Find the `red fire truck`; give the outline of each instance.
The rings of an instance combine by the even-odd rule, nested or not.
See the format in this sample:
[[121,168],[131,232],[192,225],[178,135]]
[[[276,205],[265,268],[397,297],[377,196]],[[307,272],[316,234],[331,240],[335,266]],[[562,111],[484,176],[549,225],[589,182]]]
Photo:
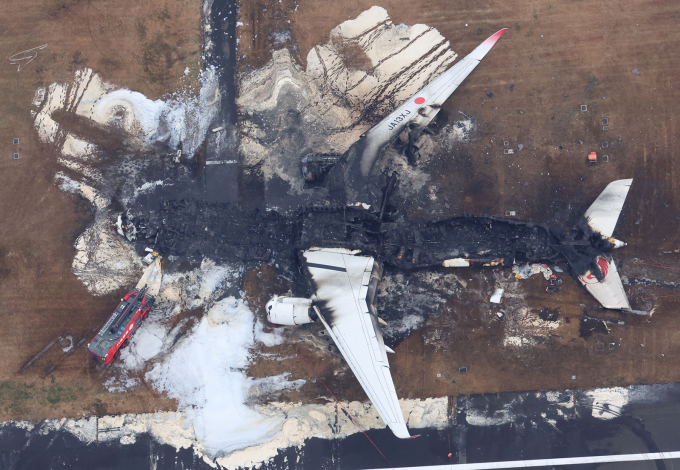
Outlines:
[[149,312],[155,301],[152,295],[147,293],[145,289],[134,289],[127,293],[104,326],[87,346],[89,354],[100,363],[108,364],[120,355],[120,350],[127,345],[132,334],[140,327],[143,320],[147,318]]

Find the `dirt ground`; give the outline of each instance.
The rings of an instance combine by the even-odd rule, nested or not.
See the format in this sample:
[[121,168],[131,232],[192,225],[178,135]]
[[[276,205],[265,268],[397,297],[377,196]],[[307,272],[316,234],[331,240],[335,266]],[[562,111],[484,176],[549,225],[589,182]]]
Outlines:
[[[615,235],[630,245],[615,254],[620,273],[630,278],[677,283],[680,253],[676,253],[680,211],[679,165],[671,154],[680,141],[680,93],[677,88],[680,8],[674,0],[604,2],[507,0],[499,1],[391,0],[382,4],[396,23],[424,23],[439,29],[461,58],[492,33],[505,26],[511,29],[443,107],[450,117],[462,111],[478,123],[476,140],[435,161],[432,173],[445,216],[465,213],[502,215],[512,209],[520,219],[568,224],[576,210],[583,212],[610,180],[631,177],[635,179]],[[0,420],[24,419],[172,409],[174,404],[143,385],[127,395],[107,393],[102,386],[105,373],[96,370],[83,345],[65,358],[57,347],[19,375],[16,370],[51,341],[67,332],[87,342],[115,306],[120,293],[93,298],[71,272],[74,241],[93,217],[87,204],[62,193],[53,183],[57,157],[38,141],[29,111],[35,88],[57,81],[70,81],[76,68],[90,66],[109,81],[156,98],[173,90],[185,68],[200,66],[200,2],[196,0],[59,0],[13,0],[4,6],[1,24],[3,57],[47,43],[34,60],[19,71],[7,61],[0,69],[0,138],[5,152],[0,157],[0,310],[4,327],[0,333]],[[461,295],[445,303],[422,328],[397,345],[390,359],[397,392],[405,398],[521,390],[606,386],[680,381],[679,302],[675,288],[650,281],[626,287],[633,308],[655,312],[651,318],[603,311],[575,280],[566,276],[559,294],[545,294],[546,281],[536,276],[518,285],[533,316],[546,309],[559,311],[560,325],[531,346],[503,347],[503,323],[487,300],[498,278],[493,271],[461,270],[458,275],[469,282]],[[333,27],[376,4],[372,1],[335,2],[312,0],[273,2],[242,2],[239,51],[241,71],[267,63],[274,43],[272,32],[291,31],[287,46],[295,46],[302,65],[311,47],[325,40]],[[312,378],[315,371],[344,399],[366,399],[341,357],[310,345],[311,328],[291,335],[294,340],[272,351],[295,352],[305,360],[254,363],[249,372],[254,376],[291,371],[291,379]],[[264,304],[269,292],[258,284],[255,271],[243,281],[253,306]],[[626,324],[597,327],[591,334],[581,332],[581,316],[621,319]],[[311,400],[327,392],[311,382],[298,393],[283,398]],[[586,164],[586,155],[592,150],[609,157],[608,163]],[[514,155],[504,155],[504,141],[525,147]],[[264,267],[261,276],[276,281]],[[603,130],[602,118],[608,118],[608,130]]]
[[[23,364],[56,338],[69,332],[76,343],[83,337],[88,342],[116,305],[121,293],[94,298],[71,272],[75,239],[91,221],[93,215],[89,202],[68,196],[55,185],[53,179],[58,167],[54,151],[39,141],[29,112],[36,88],[58,81],[72,82],[74,71],[89,66],[112,83],[144,93],[153,99],[174,91],[186,67],[199,69],[202,35],[200,24],[200,0],[126,0],[113,2],[92,0],[12,0],[4,3],[0,23],[2,65],[0,69],[0,101],[3,114],[0,124],[0,140],[3,150],[0,159],[0,297],[0,313],[3,323],[0,345],[0,420],[148,411],[174,407],[145,386],[127,395],[108,394],[102,386],[105,372],[96,370],[83,345],[64,358],[60,347],[69,346],[66,340],[54,346],[47,355],[20,374],[15,374]],[[18,69],[6,59],[15,54],[45,44],[34,60]],[[18,160],[12,159],[15,152],[20,154]]]

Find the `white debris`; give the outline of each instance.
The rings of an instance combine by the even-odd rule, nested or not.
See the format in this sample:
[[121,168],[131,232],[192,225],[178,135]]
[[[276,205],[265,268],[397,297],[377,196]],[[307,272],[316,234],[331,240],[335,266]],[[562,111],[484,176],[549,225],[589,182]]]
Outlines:
[[517,279],[526,279],[530,277],[535,274],[542,273],[545,279],[549,280],[552,274],[552,270],[543,264],[533,263],[535,264],[513,265],[512,270],[513,273]]
[[504,291],[504,289],[500,288],[496,288],[493,293],[490,299],[490,302],[498,304],[502,302],[501,301]]

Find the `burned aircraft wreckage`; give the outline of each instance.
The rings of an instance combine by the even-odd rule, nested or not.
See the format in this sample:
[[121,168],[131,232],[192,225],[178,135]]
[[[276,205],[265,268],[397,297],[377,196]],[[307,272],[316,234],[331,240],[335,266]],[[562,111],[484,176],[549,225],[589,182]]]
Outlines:
[[[309,155],[301,159],[302,176],[320,197],[321,205],[301,208],[295,215],[283,215],[273,211],[245,211],[234,205],[208,202],[198,196],[176,199],[164,198],[162,188],[154,198],[139,198],[123,215],[122,226],[128,239],[135,243],[140,254],[149,244],[165,256],[176,256],[188,260],[200,260],[204,257],[231,263],[263,262],[273,259],[285,266],[299,266],[303,260],[300,253],[312,247],[343,248],[380,260],[389,268],[408,270],[438,267],[485,266],[509,266],[516,263],[551,262],[567,262],[572,273],[606,306],[589,286],[603,280],[609,270],[616,270],[608,256],[610,250],[625,245],[611,236],[632,180],[621,180],[610,184],[577,225],[570,230],[497,217],[465,216],[423,223],[407,221],[389,203],[389,197],[397,184],[397,173],[388,176],[375,165],[386,147],[404,133],[408,134],[409,147],[434,119],[444,102],[485,56],[507,29],[501,29],[369,130],[339,158]],[[289,269],[293,275],[301,270]]]
[[311,156],[301,159],[302,178],[315,184],[316,206],[304,207],[291,214],[256,210],[246,211],[234,204],[209,202],[201,197],[168,197],[174,191],[158,187],[154,193],[137,198],[120,219],[120,228],[141,254],[150,245],[167,258],[198,262],[204,258],[232,264],[274,262],[289,275],[294,297],[273,297],[265,306],[269,321],[285,326],[321,321],[384,421],[400,439],[410,437],[393,384],[386,352],[394,352],[384,344],[379,318],[373,302],[383,268],[399,270],[472,266],[508,266],[516,263],[567,262],[570,271],[605,308],[630,309],[628,301],[609,251],[625,244],[611,237],[632,181],[622,179],[609,184],[573,229],[565,230],[545,225],[487,216],[464,216],[420,223],[408,220],[389,202],[399,175],[389,176],[376,165],[386,147],[405,132],[410,146],[432,121],[443,104],[505,32],[503,28],[368,131],[340,159]]
[[483,266],[509,266],[519,263],[567,262],[574,277],[585,275],[590,270],[600,281],[603,275],[597,265],[598,257],[606,256],[617,245],[613,239],[607,239],[591,229],[584,216],[578,225],[570,230],[549,227],[545,225],[487,216],[464,216],[423,223],[397,220],[392,212],[375,212],[359,206],[342,206],[304,207],[291,217],[272,211],[244,211],[233,205],[191,199],[161,201],[156,208],[135,205],[126,212],[123,221],[124,231],[140,252],[152,244],[165,256],[174,256],[189,260],[199,260],[206,256],[216,261],[232,263],[262,262],[274,259],[280,262],[299,262],[299,253],[312,247],[345,248],[383,261],[388,268],[411,270],[440,267]]

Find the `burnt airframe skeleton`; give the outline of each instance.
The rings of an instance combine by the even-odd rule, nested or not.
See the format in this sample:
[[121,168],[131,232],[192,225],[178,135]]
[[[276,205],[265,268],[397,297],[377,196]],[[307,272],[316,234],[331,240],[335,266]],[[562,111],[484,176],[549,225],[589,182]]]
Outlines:
[[[491,217],[456,217],[424,224],[391,220],[384,210],[388,196],[397,179],[394,173],[379,191],[376,183],[375,164],[386,147],[403,132],[408,132],[410,142],[432,121],[443,103],[476,66],[507,29],[503,29],[491,36],[467,56],[437,78],[366,133],[330,168],[322,183],[321,189],[327,204],[301,209],[296,216],[283,216],[274,212],[242,211],[230,205],[220,206],[220,217],[214,217],[208,206],[216,204],[198,200],[164,201],[159,211],[137,206],[127,211],[124,223],[127,237],[141,245],[152,239],[164,255],[203,256],[239,262],[275,260],[296,265],[305,282],[293,284],[301,297],[275,297],[266,304],[267,316],[272,323],[292,326],[320,320],[345,358],[383,420],[399,438],[408,438],[409,434],[399,405],[386,353],[392,351],[384,345],[378,315],[373,303],[383,266],[406,270],[477,265],[494,266],[528,262],[567,262],[572,275],[576,276],[605,308],[631,309],[615,267],[608,252],[625,244],[611,237],[632,180],[619,180],[610,184],[588,210],[576,228],[569,232],[557,232],[543,225]],[[184,238],[191,238],[191,246],[177,242]],[[179,210],[184,215],[180,218],[174,216]]]

